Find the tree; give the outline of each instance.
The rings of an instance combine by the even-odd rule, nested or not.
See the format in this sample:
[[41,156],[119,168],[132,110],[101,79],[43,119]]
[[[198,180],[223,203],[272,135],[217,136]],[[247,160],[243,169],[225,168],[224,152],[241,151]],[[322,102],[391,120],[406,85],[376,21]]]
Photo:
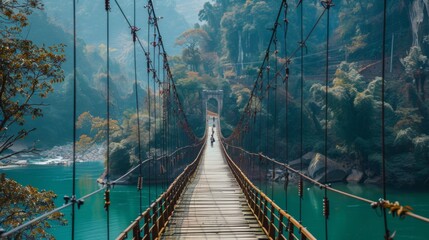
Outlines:
[[29,40],[21,38],[20,34],[24,28],[28,25],[28,17],[34,9],[42,10],[43,6],[39,0],[9,0],[11,1],[0,1],[0,100],[0,160],[6,159],[13,155],[34,150],[34,148],[28,148],[23,150],[12,152],[7,150],[13,146],[15,142],[24,138],[35,129],[26,129],[23,126],[27,117],[36,118],[41,117],[43,104],[42,99],[47,97],[49,93],[54,92],[53,84],[64,81],[64,75],[61,65],[65,61],[64,50],[64,45],[56,45],[47,47],[43,46],[39,47]]
[[[20,225],[29,220],[33,219],[34,217],[54,209],[54,199],[58,196],[51,191],[45,191],[43,190],[39,192],[37,188],[30,186],[23,186],[11,179],[6,178],[4,174],[0,174],[0,227],[7,231]],[[14,239],[53,239],[53,236],[45,230],[52,227],[52,222],[64,225],[67,223],[62,213],[57,212],[52,214],[46,219],[31,225],[27,228],[19,231],[11,236]]]
[[[101,143],[106,140],[107,130],[107,120],[103,118],[94,116],[88,112],[83,112],[78,118],[76,123],[76,127],[83,130],[83,132],[87,132],[89,134],[82,134],[77,144],[77,150],[83,152],[89,148],[94,144]],[[109,128],[110,126],[110,134],[113,136],[121,135],[123,131],[117,120],[110,119]]]
[[185,46],[182,53],[182,59],[185,63],[189,65],[191,71],[199,71],[199,65],[201,61],[201,49],[203,44],[207,41],[208,37],[207,32],[199,28],[195,28],[187,31],[181,34],[176,40],[176,44],[180,46]]
[[400,59],[401,64],[404,66],[406,72],[409,76],[413,76],[414,72],[421,67],[424,67],[428,59],[428,57],[424,55],[423,54],[421,48],[417,46],[412,46],[409,51],[406,57]]
[[[381,104],[377,96],[377,91],[381,85],[381,78],[376,78],[368,84],[364,81],[363,76],[359,74],[356,69],[356,65],[342,62],[336,72],[332,87],[328,87],[328,104],[329,116],[328,123],[329,131],[332,135],[330,139],[338,144],[335,146],[341,146],[348,154],[356,154],[363,163],[371,152],[377,150],[374,148],[376,135],[378,127],[376,119],[377,111],[376,107]],[[324,98],[326,93],[325,87],[317,83],[310,88],[314,102],[318,104],[321,110],[326,107]],[[319,117],[322,119],[325,117],[322,113]],[[323,113],[323,111],[318,112]]]

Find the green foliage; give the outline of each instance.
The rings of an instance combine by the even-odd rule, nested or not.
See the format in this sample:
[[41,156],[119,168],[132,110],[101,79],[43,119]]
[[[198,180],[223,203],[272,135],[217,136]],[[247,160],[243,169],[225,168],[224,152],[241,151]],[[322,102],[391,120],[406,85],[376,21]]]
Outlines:
[[[53,90],[53,84],[62,82],[64,79],[64,74],[61,65],[65,62],[64,49],[64,45],[58,45],[47,47],[43,46],[41,47],[37,46],[31,41],[19,38],[23,28],[29,24],[27,17],[31,14],[33,9],[42,9],[42,4],[39,0],[25,1],[14,0],[0,2],[0,66],[0,109],[1,117],[0,128],[0,155],[12,146],[15,142],[24,138],[35,129],[26,129],[22,127],[24,125],[26,117],[30,117],[34,119],[42,116],[42,108],[43,104],[41,99],[46,98]],[[0,159],[4,159],[21,152],[2,155]],[[19,130],[15,131],[9,130],[11,127],[19,125]],[[20,152],[32,151],[34,149],[27,149]]]
[[425,44],[428,44],[429,46],[429,35],[427,35],[423,37],[423,41],[421,41]]
[[[8,231],[42,214],[55,209],[54,199],[58,196],[51,191],[39,190],[31,186],[23,186],[11,179],[6,178],[4,174],[0,174],[0,227]],[[52,214],[46,219],[31,225],[27,228],[19,231],[13,235],[10,239],[54,239],[54,237],[45,230],[53,227],[53,224],[59,224],[63,225],[68,224],[62,213],[58,212]]]
[[[91,147],[93,144],[98,143],[104,142],[106,137],[107,131],[107,120],[100,117],[96,117],[88,112],[83,112],[78,118],[76,125],[77,129],[83,129],[83,131],[88,133],[81,135],[77,143],[77,151],[84,151]],[[122,129],[119,125],[118,121],[111,119],[109,126],[111,135],[119,135]]]
[[423,117],[420,115],[417,108],[398,108],[395,112],[398,117],[399,115],[399,119],[396,123],[394,127],[395,131],[398,132],[405,129],[410,128],[414,130],[417,130],[422,122]]
[[[382,22],[382,14],[381,14],[383,7],[382,1],[375,0],[363,1],[359,1],[341,0],[336,3],[338,12],[339,10],[338,16],[341,26],[336,29],[336,32],[342,41],[350,43],[345,45],[346,54],[348,55],[353,59],[363,59],[368,58],[370,54],[377,56],[380,50],[372,47],[372,52],[370,53],[369,54],[368,47],[371,43],[378,42],[381,37],[381,32],[377,30]],[[364,21],[361,19],[371,17],[373,17]]]
[[[362,80],[362,76],[358,74],[353,64],[342,63],[336,73],[333,86],[328,89],[328,94],[329,122],[330,132],[335,136],[335,140],[341,143],[349,153],[354,151],[364,158],[373,150],[370,146],[372,141],[375,136],[374,129],[376,126],[375,122],[376,104],[374,97],[374,90],[376,88],[379,78],[368,84],[366,90],[362,87],[366,85]],[[325,87],[320,84],[314,84],[310,90],[314,101],[325,108],[324,95],[325,97]]]
[[427,56],[423,55],[421,48],[417,46],[412,46],[409,51],[406,57],[400,59],[401,62],[405,69],[406,73],[410,75],[411,77],[415,70],[416,70],[424,66],[428,59]]

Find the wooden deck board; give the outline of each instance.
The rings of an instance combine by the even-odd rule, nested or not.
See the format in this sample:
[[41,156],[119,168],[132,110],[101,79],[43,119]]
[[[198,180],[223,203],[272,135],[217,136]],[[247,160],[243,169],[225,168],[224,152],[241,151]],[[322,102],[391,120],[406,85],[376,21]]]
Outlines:
[[208,139],[208,141],[202,161],[193,180],[187,187],[174,211],[174,214],[170,220],[162,236],[162,239],[268,239],[262,230],[250,210],[247,204],[243,194],[221,153],[221,149],[217,141],[212,148]]

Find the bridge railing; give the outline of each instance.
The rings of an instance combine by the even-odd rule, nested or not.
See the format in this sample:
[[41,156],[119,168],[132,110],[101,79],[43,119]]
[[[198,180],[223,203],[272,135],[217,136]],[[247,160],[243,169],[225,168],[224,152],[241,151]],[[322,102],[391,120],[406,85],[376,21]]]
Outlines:
[[289,214],[284,211],[256,186],[253,184],[245,174],[232,159],[227,152],[224,145],[222,145],[223,151],[222,151],[245,196],[249,206],[255,217],[257,218],[258,222],[266,234],[268,236],[272,239],[291,239],[312,240],[316,239],[308,230]]
[[178,201],[189,180],[194,174],[200,162],[203,150],[204,150],[206,141],[202,141],[199,145],[200,149],[196,158],[193,162],[186,166],[184,170],[172,183],[167,190],[140,215],[116,238],[118,240],[127,239],[129,235],[133,237],[129,239],[142,239],[146,240],[158,238],[164,230],[167,224],[168,220],[172,215],[174,211],[174,208]]

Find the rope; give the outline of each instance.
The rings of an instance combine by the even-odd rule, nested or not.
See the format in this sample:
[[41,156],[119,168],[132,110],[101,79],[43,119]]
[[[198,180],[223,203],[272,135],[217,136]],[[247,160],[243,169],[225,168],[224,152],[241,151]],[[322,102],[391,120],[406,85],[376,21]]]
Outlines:
[[[312,27],[310,31],[306,36],[304,40],[303,35],[303,33],[301,33],[301,41],[299,46],[295,49],[287,60],[289,60],[290,61],[295,54],[301,49],[304,47],[306,47],[306,43],[320,22],[326,11],[326,9],[325,8],[319,16],[316,22]],[[299,4],[302,6],[299,8],[303,8],[303,4]],[[302,55],[301,57],[303,57]]]
[[107,44],[107,63],[106,76],[107,74],[106,95],[107,121],[106,140],[107,144],[106,149],[106,185],[105,198],[105,202],[104,206],[106,211],[107,216],[106,220],[107,230],[107,239],[110,240],[110,216],[109,212],[110,200],[110,181],[109,183],[110,173],[110,19],[109,15],[110,11],[110,0],[105,0],[106,20],[106,28],[107,36],[106,34]]
[[[381,127],[382,162],[382,167],[383,195],[383,199],[387,199],[386,188],[386,165],[385,142],[385,59],[386,37],[386,24],[387,4],[387,0],[384,0],[383,13],[383,30],[382,53],[382,78],[381,101],[382,101],[381,122],[382,126]],[[387,218],[386,208],[383,208],[384,229],[385,233],[385,239],[388,240],[394,239],[390,235],[388,227]]]
[[[285,71],[284,83],[285,85],[285,98],[286,96],[285,103],[285,113],[285,146],[285,160],[286,164],[289,164],[289,129],[288,125],[289,121],[288,115],[289,109],[289,97],[288,99],[289,91],[289,69],[287,65],[286,64]],[[289,7],[287,1],[284,1],[284,50],[285,60],[287,57],[287,43],[288,23],[288,17],[287,19],[288,7]],[[289,177],[289,173],[286,169],[285,178],[284,188],[285,192],[285,209],[287,212],[288,206],[288,187]]]
[[[274,76],[274,115],[273,119],[274,123],[274,130],[273,149],[273,154],[276,158],[277,156],[277,84],[278,76],[276,73]],[[278,57],[277,40],[278,42],[277,35],[277,31],[276,34],[274,42],[274,46],[275,66],[275,73],[279,72],[278,71]],[[275,166],[274,163],[272,167],[273,171],[273,184],[275,180]],[[274,186],[272,183],[272,192],[271,196],[273,200],[274,198]]]
[[[259,140],[258,143],[258,152],[261,153],[262,151],[262,106],[263,102],[262,93],[263,83],[263,79],[261,78],[260,86],[259,91],[260,89],[259,95],[260,93],[259,100],[259,104],[258,108],[260,108],[254,111],[258,111],[256,116],[258,121],[258,130],[259,128],[258,135],[260,135],[256,138]],[[266,175],[266,171],[263,172],[265,172],[265,176],[263,176],[262,170],[264,170],[266,169],[266,165],[262,163],[262,159],[260,157],[259,159],[259,166],[262,167],[263,167],[263,169],[259,168],[259,173],[261,181],[265,181]],[[262,73],[262,67],[260,70],[260,75],[264,75]],[[267,184],[265,184],[265,193],[267,190]]]
[[[326,44],[326,50],[325,81],[325,118],[324,145],[324,153],[325,157],[324,162],[325,169],[324,170],[324,183],[327,184],[328,182],[328,160],[327,162],[328,156],[328,93],[329,71],[329,54],[330,20],[330,9],[333,5],[332,0],[327,0],[322,2],[323,7],[327,10]],[[323,206],[323,214],[325,218],[325,239],[328,240],[328,229],[329,207],[329,203],[327,190],[325,187],[324,191]]]
[[[270,83],[270,67],[271,69],[270,62],[270,49],[265,53],[267,54],[266,59],[267,57],[267,67],[265,68],[267,72],[267,81],[266,92],[267,96],[266,105],[267,112],[265,115],[265,152],[268,154],[270,152],[268,135],[269,135],[270,122],[269,118],[270,118],[270,95],[271,90]],[[265,180],[268,180],[268,170],[269,166],[265,164],[265,177],[264,175]],[[268,184],[267,182],[265,185],[265,192],[267,192]],[[261,85],[261,91],[263,91],[264,90]],[[261,108],[261,116],[262,114],[262,106]],[[263,98],[263,93],[262,96]],[[262,117],[261,120],[262,122]]]
[[138,92],[137,71],[137,69],[136,48],[137,32],[139,30],[136,26],[136,0],[134,0],[133,3],[133,28],[131,28],[131,31],[133,39],[133,46],[134,68],[134,74],[135,96],[136,103],[137,125],[137,129],[138,147],[137,145],[138,152],[139,166],[140,164],[139,171],[138,183],[137,187],[139,194],[139,212],[143,213],[142,192],[143,183],[142,168],[141,144],[140,121],[139,98]]
[[[303,7],[302,0],[299,2],[300,8],[300,32],[301,42],[300,46],[301,50],[301,55],[300,62],[301,66],[300,71],[300,83],[301,81],[300,88],[300,170],[302,173],[303,169],[303,115],[303,105],[304,107],[303,99],[303,95],[304,73],[304,58],[303,60],[305,42],[303,36]],[[299,185],[298,189],[299,191],[299,222],[302,223],[302,210],[303,190],[302,192],[303,184],[303,180],[301,175],[300,174]]]
[[[153,102],[154,122],[154,127],[153,136],[154,142],[153,146],[154,150],[153,156],[155,160],[157,156],[157,150],[158,146],[157,139],[157,110],[156,103],[157,105],[156,88],[156,80],[157,76],[155,68],[153,68],[152,71],[152,77],[153,97]],[[152,43],[153,49],[153,65],[156,66],[157,64],[156,59],[157,61],[156,54],[156,33],[154,30],[153,36],[154,38]],[[158,196],[158,179],[156,179],[155,182],[155,198],[159,197]],[[160,173],[160,169],[158,169],[155,178],[158,178]],[[162,163],[157,163],[161,166]],[[153,24],[155,25],[155,19]]]
[[[77,118],[77,64],[77,59],[76,55],[77,51],[76,20],[76,0],[73,0],[73,145],[72,156],[73,160],[72,193],[72,198],[75,199],[76,191],[76,150],[77,130],[76,126]],[[72,205],[72,213],[71,236],[72,240],[75,238],[75,203],[73,200]]]
[[[148,12],[148,18],[147,39],[147,47],[148,51],[146,52],[147,70],[147,95],[148,102],[147,100],[148,108],[148,122],[149,126],[148,135],[148,152],[148,157],[152,159],[151,152],[151,104],[150,83],[150,79],[151,65],[152,61],[150,59],[150,33],[152,18],[150,9],[152,6],[148,4],[146,7]],[[149,184],[149,193],[148,204],[150,207],[152,197],[151,194],[151,184]],[[149,165],[149,179],[152,180],[152,171],[150,168],[150,163]]]

